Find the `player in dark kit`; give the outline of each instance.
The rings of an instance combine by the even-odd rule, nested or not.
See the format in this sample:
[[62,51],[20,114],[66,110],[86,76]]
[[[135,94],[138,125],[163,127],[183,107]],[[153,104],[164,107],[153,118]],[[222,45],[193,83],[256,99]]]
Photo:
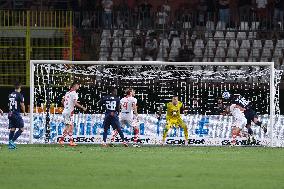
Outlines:
[[[24,101],[24,99],[21,93],[21,84],[17,83],[15,85],[15,91],[10,94],[9,97],[9,112],[8,116],[9,122],[9,127],[10,131],[9,136],[9,146],[8,144],[9,149],[16,149],[16,147],[15,143],[14,143],[17,139],[22,133],[24,131],[23,126],[24,128],[24,123],[20,113],[22,108],[22,110],[25,116],[26,115]],[[15,133],[16,128],[18,128],[18,131]]]
[[247,128],[249,136],[248,140],[248,144],[254,144],[255,142],[255,140],[253,136],[253,130],[251,128],[251,123],[254,122],[254,123],[262,128],[265,134],[267,131],[267,126],[261,123],[263,122],[259,121],[258,117],[256,113],[252,108],[250,103],[244,98],[240,96],[239,95],[238,99],[237,99],[240,103],[244,101],[248,102],[246,106],[243,107],[245,108],[244,113],[245,117],[247,120],[246,128]]
[[121,129],[121,128],[118,115],[120,110],[120,100],[118,96],[117,98],[117,89],[113,88],[111,90],[112,94],[104,97],[99,101],[99,103],[102,107],[103,104],[106,109],[105,116],[103,124],[104,128],[103,139],[103,146],[107,146],[106,142],[108,129],[110,128],[110,124],[112,126],[113,130],[116,130],[119,134],[123,142],[123,144],[125,147],[129,147],[128,146],[124,139],[124,135]]

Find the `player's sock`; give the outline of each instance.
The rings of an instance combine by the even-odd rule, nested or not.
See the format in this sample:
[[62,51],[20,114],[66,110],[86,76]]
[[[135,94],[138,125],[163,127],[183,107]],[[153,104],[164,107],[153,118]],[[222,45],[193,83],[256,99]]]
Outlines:
[[107,135],[107,130],[104,130],[103,136],[103,140],[105,144],[106,143]]
[[20,129],[15,133],[15,134],[12,140],[13,142],[17,140],[17,138],[21,135],[23,131]]
[[253,131],[250,127],[248,128],[247,128],[249,135],[253,135]]
[[[118,132],[116,129],[116,131],[120,136],[123,142],[124,142],[124,138],[125,140],[124,135],[121,129],[118,129]],[[117,135],[117,134],[116,133],[116,135]]]
[[[112,135],[111,142],[115,142],[114,141],[116,137],[119,132],[116,130],[114,130]],[[122,132],[121,129],[120,131]],[[123,139],[124,141],[124,136]],[[120,136],[121,138],[121,135]]]
[[139,130],[140,129],[134,128],[134,141],[132,142],[137,143],[138,139]]
[[14,136],[15,132],[16,131],[12,131],[10,130],[9,136],[9,140],[12,140]]
[[235,135],[232,135],[232,145],[235,145],[236,143],[236,139],[237,135],[233,134]]

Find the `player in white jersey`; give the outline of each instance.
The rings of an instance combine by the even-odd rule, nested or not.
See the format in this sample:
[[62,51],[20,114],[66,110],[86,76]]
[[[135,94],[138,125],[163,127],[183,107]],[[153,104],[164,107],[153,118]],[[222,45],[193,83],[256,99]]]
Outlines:
[[65,127],[63,132],[63,136],[59,139],[59,144],[63,146],[64,144],[64,139],[66,136],[68,134],[70,138],[69,145],[72,146],[78,146],[76,145],[78,144],[74,143],[72,135],[73,135],[73,120],[74,108],[77,107],[83,110],[84,111],[86,111],[86,108],[82,106],[77,102],[78,98],[78,95],[76,91],[79,89],[79,83],[77,82],[73,82],[70,89],[65,95],[62,100],[62,104],[64,105],[64,109],[62,113],[64,119]]
[[130,88],[126,90],[126,96],[120,100],[121,110],[121,114],[120,121],[122,125],[124,125],[129,124],[134,130],[134,142],[133,146],[135,147],[139,147],[137,143],[138,139],[139,130],[138,123],[137,101],[138,100],[134,97],[135,95],[135,91],[131,88]]

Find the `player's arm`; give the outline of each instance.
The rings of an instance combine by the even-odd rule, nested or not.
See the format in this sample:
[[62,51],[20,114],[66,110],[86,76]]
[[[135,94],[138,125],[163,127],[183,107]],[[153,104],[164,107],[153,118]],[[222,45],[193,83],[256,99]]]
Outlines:
[[133,103],[133,109],[135,116],[138,116],[137,105],[137,103]]
[[77,107],[83,110],[84,111],[86,111],[88,109],[79,104],[77,100],[75,100],[75,103],[74,103],[76,107]]
[[3,112],[0,108],[0,114],[3,115]]
[[61,102],[61,103],[64,107],[65,96],[63,96]]
[[25,117],[27,115],[25,110],[24,97],[22,96],[20,96],[20,103],[21,109],[24,114]]

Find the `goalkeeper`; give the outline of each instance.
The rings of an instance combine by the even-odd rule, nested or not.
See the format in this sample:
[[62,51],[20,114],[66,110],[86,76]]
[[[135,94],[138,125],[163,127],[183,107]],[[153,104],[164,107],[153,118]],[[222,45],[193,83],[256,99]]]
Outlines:
[[[167,103],[166,106],[167,110],[166,117],[166,125],[163,133],[162,144],[164,144],[168,132],[172,127],[176,127],[178,126],[182,128],[183,128],[184,132],[185,140],[185,145],[188,145],[188,129],[186,125],[182,119],[180,113],[183,106],[182,102],[179,101],[177,96],[175,96],[172,98],[172,102]],[[162,112],[162,108],[160,108],[159,115],[159,119],[160,117]]]

